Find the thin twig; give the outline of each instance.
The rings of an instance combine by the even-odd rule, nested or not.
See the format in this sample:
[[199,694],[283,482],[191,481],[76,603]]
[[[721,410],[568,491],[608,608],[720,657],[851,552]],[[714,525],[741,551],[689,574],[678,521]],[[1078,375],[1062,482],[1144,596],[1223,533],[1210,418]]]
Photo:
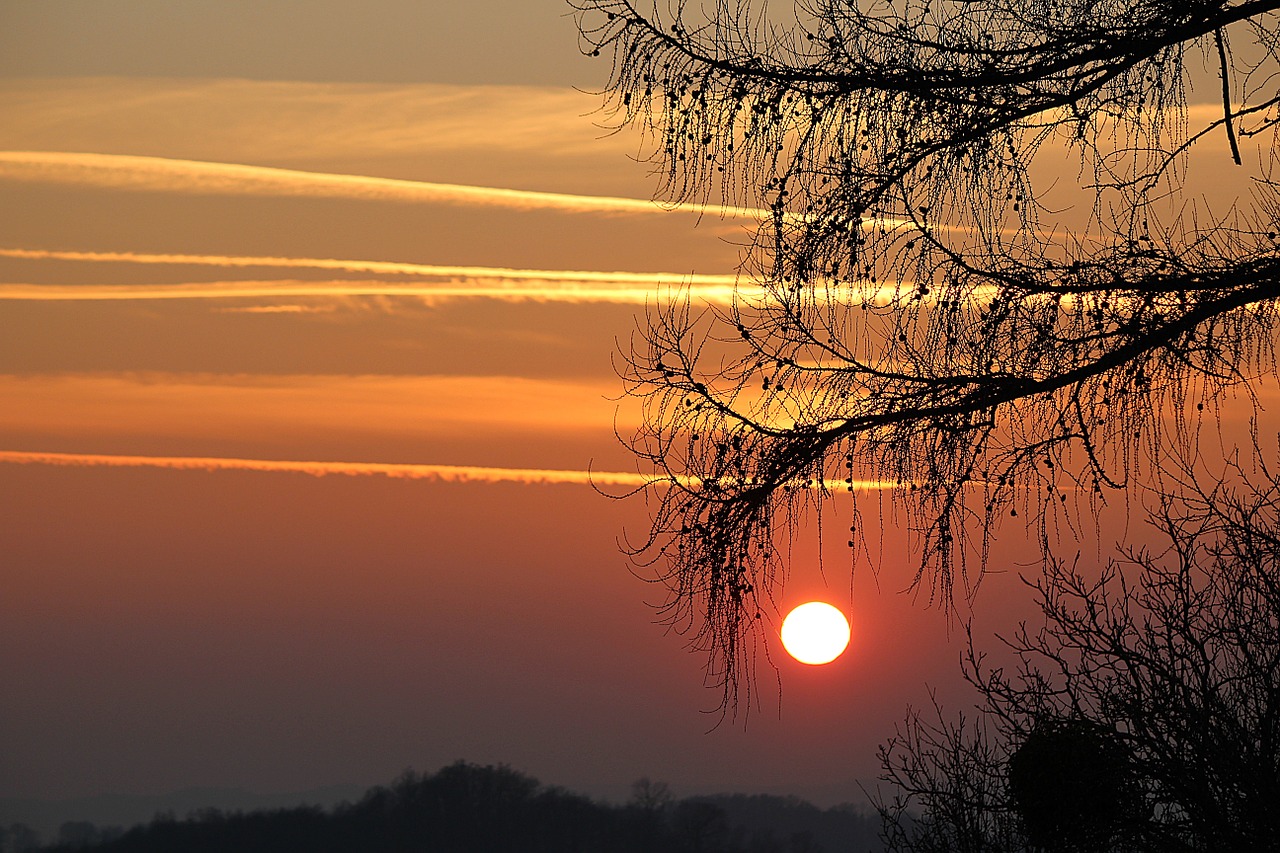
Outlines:
[[1222,29],[1218,28],[1214,32],[1215,40],[1219,56],[1224,110],[1224,123],[1233,158],[1236,165],[1242,165],[1242,160],[1238,146],[1233,124],[1230,97],[1230,82],[1228,62]]

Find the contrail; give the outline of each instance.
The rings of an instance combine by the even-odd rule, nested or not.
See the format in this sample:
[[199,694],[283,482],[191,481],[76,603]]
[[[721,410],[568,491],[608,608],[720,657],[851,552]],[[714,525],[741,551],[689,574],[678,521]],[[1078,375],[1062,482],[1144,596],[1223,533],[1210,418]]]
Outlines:
[[421,464],[272,460],[218,457],[180,457],[12,451],[0,451],[0,463],[31,464],[83,467],[119,467],[211,471],[248,471],[278,473],[301,473],[316,477],[332,475],[347,476],[380,476],[395,479],[410,479],[454,483],[501,483],[593,485],[638,487],[662,481],[666,478],[623,472],[593,472],[576,470],[509,468]]
[[[479,298],[512,301],[643,304],[662,299],[664,294],[648,288],[632,286],[607,287],[565,282],[557,286],[502,283],[501,279],[486,281],[482,279],[468,284],[403,284],[373,281],[339,281],[319,282],[297,281],[249,281],[147,285],[74,285],[0,284],[0,300],[43,301],[105,301],[373,296],[416,297],[427,299]],[[683,287],[679,293],[697,296],[702,301],[730,305],[734,294],[733,286]]]
[[[0,463],[85,467],[136,467],[207,471],[248,471],[274,473],[301,473],[316,477],[332,475],[347,476],[381,476],[394,479],[411,479],[450,483],[479,483],[564,484],[637,488],[666,483],[688,486],[697,482],[695,478],[621,472],[439,465],[426,464],[267,460],[220,457],[185,457],[118,455],[15,451],[0,451]],[[897,484],[884,481],[853,481],[854,490],[879,490],[898,488]]]
[[[668,212],[670,208],[646,199],[583,195],[430,182],[157,157],[71,152],[24,151],[0,151],[0,179],[129,190],[221,195],[330,197],[358,200],[508,208],[519,210],[550,210],[571,213],[651,214]],[[766,210],[719,207],[706,210],[716,216],[762,219],[772,215]]]
[[712,285],[733,285],[738,277],[731,275],[685,274],[670,272],[643,272],[523,269],[495,267],[433,265],[407,262],[262,256],[244,256],[73,251],[0,248],[0,257],[96,262],[233,267],[241,268],[258,267],[316,269],[356,272],[366,272],[446,279],[483,278],[506,280],[563,281],[654,285],[683,281]]
[[[766,294],[760,285],[731,275],[661,272],[542,270],[468,266],[449,266],[402,262],[367,260],[52,250],[0,248],[0,257],[35,260],[254,268],[310,269],[400,276],[442,280],[428,285],[346,281],[329,282],[255,281],[152,285],[68,285],[0,284],[0,300],[96,300],[234,298],[379,295],[445,298],[486,298],[527,301],[606,302],[637,304],[691,296],[710,304],[731,305],[735,299],[758,300]],[[870,302],[893,297],[894,287],[854,282],[850,302]],[[900,286],[913,290],[911,281]]]
[[[428,285],[377,281],[252,281],[151,285],[68,285],[0,284],[0,299],[25,300],[99,300],[188,299],[372,295],[584,302],[612,302],[639,304],[662,298],[672,291],[694,295],[709,303],[731,304],[737,284],[737,276],[693,273],[519,269],[495,267],[455,266],[367,260],[115,252],[97,252],[0,248],[0,257],[35,260],[254,268],[307,269],[437,279]],[[750,294],[759,288],[740,288],[739,295]]]
[[0,300],[41,301],[107,301],[316,297],[349,297],[370,296],[415,297],[427,300],[490,299],[514,302],[608,303],[642,305],[674,296],[691,296],[707,303],[727,306],[733,304],[735,289],[732,285],[686,286],[668,291],[632,285],[610,287],[570,281],[541,284],[507,282],[497,279],[474,279],[468,283],[412,284],[372,281],[248,281],[146,285],[74,285],[0,284]]
[[[774,211],[760,208],[691,204],[673,207],[652,200],[475,186],[159,157],[78,152],[0,151],[0,179],[126,190],[211,195],[344,198],[353,200],[497,207],[518,210],[549,210],[570,213],[640,214],[668,213],[675,210],[728,219],[772,220]],[[917,228],[910,220],[882,217],[862,220],[892,228]],[[806,215],[786,211],[784,218],[793,222],[804,222]]]
[[260,267],[317,269],[441,278],[466,278],[475,277],[514,280],[569,281],[650,284],[659,284],[685,280],[716,285],[733,284],[737,277],[730,275],[705,275],[655,272],[539,270],[468,266],[448,266],[386,261],[258,256],[244,256],[43,250],[12,248],[0,248],[0,257],[97,262],[234,267]]

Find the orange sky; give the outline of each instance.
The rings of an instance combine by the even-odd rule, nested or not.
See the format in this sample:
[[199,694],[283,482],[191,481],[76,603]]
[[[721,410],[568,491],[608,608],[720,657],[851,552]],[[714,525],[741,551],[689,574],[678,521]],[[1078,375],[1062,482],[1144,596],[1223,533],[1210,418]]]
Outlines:
[[[635,473],[612,433],[635,424],[610,362],[660,288],[686,281],[697,298],[723,303],[746,218],[665,210],[647,201],[653,188],[633,135],[605,135],[590,115],[605,68],[576,57],[572,23],[555,0],[363,3],[313,2],[296,29],[293,2],[266,0],[241,24],[209,2],[25,0],[7,5],[0,40],[0,510],[5,595],[0,600],[0,670],[6,673],[0,796],[59,797],[217,785],[272,791],[388,780],[408,765],[427,771],[454,760],[509,763],[557,785],[619,795],[639,775],[670,781],[677,794],[726,790],[793,792],[827,802],[861,799],[856,782],[875,777],[874,751],[909,705],[927,701],[926,683],[953,691],[959,654],[954,622],[898,593],[908,578],[902,533],[888,526],[879,581],[862,565],[851,596],[846,557],[830,549],[824,580],[811,534],[797,548],[785,605],[821,594],[852,608],[852,650],[833,666],[809,669],[777,656],[785,696],[780,719],[771,670],[763,669],[763,706],[747,726],[711,727],[699,660],[652,622],[653,590],[629,574],[616,538],[645,524],[643,504],[605,500],[584,481],[585,471]],[[1013,573],[992,578],[981,606],[999,612],[1021,595]]]

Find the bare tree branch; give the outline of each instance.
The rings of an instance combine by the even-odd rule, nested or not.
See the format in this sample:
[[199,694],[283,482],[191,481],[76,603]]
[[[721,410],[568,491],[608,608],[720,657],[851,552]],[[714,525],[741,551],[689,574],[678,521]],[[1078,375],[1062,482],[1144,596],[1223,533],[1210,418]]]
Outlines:
[[[664,615],[704,653],[729,711],[751,676],[750,655],[786,574],[785,543],[804,514],[873,482],[903,509],[920,559],[914,581],[943,603],[976,587],[1000,519],[1016,514],[1045,532],[1070,504],[1094,511],[1112,493],[1157,472],[1190,430],[1163,417],[1196,419],[1196,407],[1237,389],[1251,400],[1253,378],[1274,371],[1273,337],[1280,284],[1280,196],[1262,173],[1253,197],[1214,217],[1182,196],[1187,154],[1215,126],[1225,126],[1238,162],[1243,140],[1276,133],[1280,0],[1157,2],[1149,0],[814,0],[789,4],[786,17],[762,0],[573,0],[585,51],[613,57],[604,110],[612,122],[646,134],[661,195],[670,202],[712,202],[767,210],[742,257],[741,277],[762,292],[718,313],[679,305],[654,308],[623,360],[622,379],[644,408],[643,425],[628,444],[666,483],[655,488],[651,529],[631,551],[670,591]],[[1080,177],[1075,219],[1055,214],[1035,176],[1037,158],[1072,162]],[[1186,90],[1196,74],[1221,78],[1225,114],[1194,127]],[[855,517],[849,548],[865,551],[866,533]]]

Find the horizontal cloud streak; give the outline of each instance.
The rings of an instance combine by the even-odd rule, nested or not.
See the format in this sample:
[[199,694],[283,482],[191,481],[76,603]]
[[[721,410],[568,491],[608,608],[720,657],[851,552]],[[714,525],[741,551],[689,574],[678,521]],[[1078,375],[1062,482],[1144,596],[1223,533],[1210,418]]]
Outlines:
[[[232,196],[329,198],[363,201],[501,208],[523,211],[549,211],[580,214],[651,214],[672,212],[672,207],[652,200],[454,184],[148,156],[52,151],[0,151],[0,180],[133,191]],[[775,212],[760,208],[689,204],[673,209],[726,219],[771,220]],[[892,228],[919,228],[917,223],[904,219],[878,217],[864,220]],[[806,215],[787,211],[783,217],[794,222],[805,221]],[[957,230],[950,226],[938,224],[933,230]]]
[[410,479],[452,483],[501,483],[586,485],[639,487],[666,479],[623,472],[596,472],[556,469],[507,468],[421,464],[271,460],[221,457],[183,457],[87,454],[15,451],[0,451],[0,463],[85,467],[136,467],[207,471],[249,471],[273,473],[301,473],[316,477],[332,475],[347,476],[378,476],[396,479]]
[[0,284],[0,300],[51,301],[112,301],[313,297],[320,298],[372,296],[415,297],[426,300],[483,299],[523,302],[613,303],[641,305],[677,294],[713,304],[730,305],[736,289],[730,285],[686,285],[677,290],[630,286],[594,286],[570,281],[540,285],[514,284],[500,278],[490,279],[479,278],[464,284],[434,284],[412,285],[382,282],[341,281],[319,282],[293,281],[260,281],[170,284],[164,285],[58,285]]
[[182,266],[228,266],[232,268],[319,269],[348,273],[369,273],[452,280],[478,279],[511,282],[570,282],[610,284],[643,284],[650,287],[666,284],[688,284],[707,287],[732,287],[738,278],[733,275],[710,275],[690,273],[633,273],[598,270],[536,269],[510,269],[503,266],[451,266],[435,264],[415,264],[402,261],[347,260],[330,257],[284,257],[248,255],[199,255],[153,254],[149,252],[92,252],[53,250],[42,248],[0,248],[0,256],[26,260],[58,260],[113,264],[152,264]]
[[515,283],[498,278],[477,278],[465,283],[415,284],[351,281],[310,282],[304,281],[259,281],[141,285],[68,285],[0,284],[0,300],[45,301],[105,301],[281,298],[305,297],[322,298],[374,296],[413,297],[429,301],[463,299],[490,299],[513,302],[607,303],[642,305],[674,295],[688,296],[708,304],[732,305],[735,289],[732,285],[684,286],[677,290],[656,290],[650,287],[620,285],[611,287],[568,281],[540,284]]
[[[422,464],[272,460],[218,457],[188,457],[119,455],[18,451],[0,451],[0,463],[85,467],[119,467],[209,471],[249,471],[269,473],[299,473],[317,477],[332,475],[347,476],[380,476],[395,479],[410,479],[452,483],[487,483],[556,484],[629,487],[636,488],[675,481],[686,486],[695,481],[691,478],[650,475],[640,473],[554,469],[508,468]],[[883,481],[853,481],[854,490],[879,490],[897,488],[896,484]]]
[[709,275],[650,272],[539,270],[492,267],[432,265],[406,262],[282,257],[136,253],[132,252],[97,252],[0,248],[0,257],[95,262],[233,267],[240,268],[265,267],[334,270],[354,272],[365,272],[448,279],[483,278],[515,280],[598,282],[658,285],[680,282],[715,285],[732,285],[737,279],[731,275]]
[[[571,213],[648,214],[669,212],[667,208],[651,200],[522,190],[307,171],[225,163],[129,155],[39,151],[0,151],[0,179],[27,182],[127,190],[211,195],[286,196],[336,198],[367,201],[493,207],[521,210],[545,210]],[[766,218],[769,212],[755,209],[712,208],[711,213],[726,217]]]
[[[432,265],[398,262],[332,259],[41,250],[0,248],[0,256],[17,259],[242,268],[310,269],[403,276],[438,280],[426,285],[379,281],[246,281],[149,285],[43,285],[19,283],[0,284],[0,299],[60,301],[293,297],[401,296],[439,299],[484,298],[518,301],[607,302],[639,305],[677,293],[687,294],[708,303],[731,304],[736,287],[736,276],[653,272],[513,269],[494,267]],[[758,295],[758,289],[738,289],[739,296]]]
[[[0,284],[0,300],[38,300],[57,301],[305,297],[396,296],[442,299],[485,298],[511,301],[598,302],[641,305],[686,296],[709,304],[732,305],[735,298],[754,302],[766,296],[761,286],[739,281],[738,276],[689,273],[518,269],[494,267],[432,265],[406,262],[336,259],[77,251],[0,248],[0,258],[104,263],[241,268],[310,269],[436,279],[439,283],[412,285],[375,281],[249,281],[147,285],[43,285],[20,283]],[[854,282],[846,299],[852,304],[894,299],[895,287]],[[906,291],[915,291],[912,281],[901,284]]]
[[404,262],[338,259],[78,251],[0,248],[0,256],[14,259],[236,268],[308,269],[437,279],[438,283],[417,285],[378,281],[250,281],[148,285],[42,285],[19,283],[0,284],[0,300],[84,301],[97,300],[200,299],[377,296],[397,296],[436,299],[485,298],[512,301],[598,302],[641,305],[675,295],[687,295],[711,304],[731,305],[735,292],[750,299],[760,296],[760,288],[738,287],[736,276],[689,273],[519,269],[496,267],[435,265]]

